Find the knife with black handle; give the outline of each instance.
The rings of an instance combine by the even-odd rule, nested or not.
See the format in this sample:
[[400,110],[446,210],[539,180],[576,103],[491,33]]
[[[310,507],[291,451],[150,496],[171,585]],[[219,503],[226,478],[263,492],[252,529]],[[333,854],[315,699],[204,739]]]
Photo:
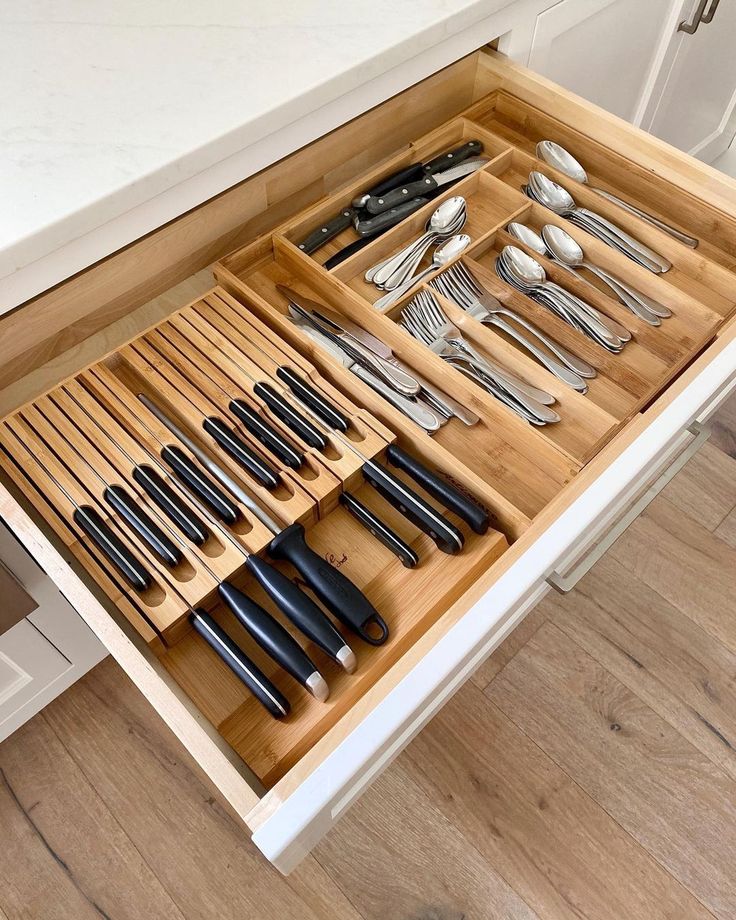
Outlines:
[[[469,158],[479,156],[483,151],[483,144],[479,140],[473,139],[453,150],[439,155],[423,165],[422,169],[425,174],[433,174],[444,170]],[[385,188],[372,194],[381,194],[391,190]],[[402,184],[412,180],[404,180]]]
[[241,516],[238,508],[220,488],[205,474],[203,470],[186,455],[181,449],[174,445],[168,445],[161,449],[161,456],[172,468],[185,485],[193,491],[221,520],[230,525],[235,524]]
[[285,717],[290,711],[289,701],[208,613],[201,608],[197,608],[190,615],[190,621],[194,629],[210,646],[221,659],[246,686],[255,697],[269,712],[273,717],[279,719]]
[[454,512],[462,519],[478,534],[486,534],[490,523],[489,512],[471,498],[463,494],[456,488],[445,481],[414,457],[393,443],[387,448],[386,455],[390,463],[405,472],[431,495],[449,510]]
[[284,615],[321,649],[338,663],[350,674],[355,670],[357,663],[354,654],[341,635],[326,615],[313,600],[282,572],[255,554],[250,554],[246,561],[246,566]]
[[187,505],[183,503],[158,472],[148,465],[140,464],[133,469],[133,478],[144,490],[152,500],[187,539],[198,546],[203,545],[210,534],[209,530],[203,521]]
[[230,411],[241,421],[244,426],[261,444],[289,467],[296,470],[300,468],[305,460],[303,454],[295,449],[273,426],[258,413],[254,411],[242,399],[233,399],[229,404]]
[[259,457],[236,433],[219,418],[213,416],[205,419],[203,423],[204,430],[213,437],[217,444],[239,463],[245,469],[262,485],[269,490],[277,487],[281,481],[279,473]]
[[350,425],[349,419],[344,415],[323,395],[289,367],[281,366],[276,370],[276,376],[289,387],[292,393],[311,409],[330,427],[343,431],[347,431]]
[[413,549],[404,541],[383,521],[350,492],[342,492],[339,499],[341,503],[358,522],[363,526],[383,545],[399,559],[406,568],[414,568],[420,559]]
[[280,623],[258,604],[226,580],[218,586],[218,593],[241,624],[267,654],[290,674],[320,701],[325,701],[329,694],[328,685],[316,667],[301,647]]
[[488,162],[488,158],[473,158],[454,165],[441,172],[426,175],[412,183],[397,187],[390,191],[378,196],[373,196],[366,201],[365,208],[370,214],[379,215],[387,210],[398,206],[402,201],[406,201],[429,194],[442,187],[456,182],[481,168]]
[[320,431],[307,419],[299,412],[277,391],[269,383],[259,382],[253,388],[254,394],[263,401],[274,414],[302,440],[311,447],[322,450],[327,447],[328,441]]
[[433,195],[413,199],[381,215],[381,220],[371,216],[364,212],[366,216],[358,221],[354,226],[360,238],[344,247],[326,260],[323,267],[329,271],[351,256],[360,251],[373,240],[425,205]]
[[139,507],[135,501],[125,489],[118,485],[113,484],[106,487],[103,494],[105,500],[126,522],[152,552],[167,566],[174,567],[180,563],[183,557],[180,550],[143,508]]
[[135,556],[112,530],[104,520],[96,509],[88,505],[76,506],[72,518],[104,555],[105,557],[133,588],[142,592],[151,587],[152,581],[151,575]]
[[[353,582],[314,551],[306,542],[303,526],[297,522],[283,529],[270,543],[269,552],[274,558],[284,559],[293,565],[307,584],[342,623],[371,645],[382,645],[389,636],[388,626],[367,598]],[[369,631],[373,627],[378,631]]]
[[464,537],[461,531],[405,483],[376,461],[369,460],[361,467],[364,477],[368,483],[394,507],[423,532],[429,535],[441,551],[450,554],[456,554],[461,551],[464,545]]

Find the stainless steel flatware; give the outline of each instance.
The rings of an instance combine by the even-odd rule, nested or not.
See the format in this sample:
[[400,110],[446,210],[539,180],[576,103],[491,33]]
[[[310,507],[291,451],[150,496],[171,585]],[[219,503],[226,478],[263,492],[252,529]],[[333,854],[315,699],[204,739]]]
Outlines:
[[562,146],[550,140],[541,140],[536,147],[537,156],[558,170],[576,181],[588,185],[596,193],[656,227],[690,248],[697,248],[699,240],[688,235],[651,214],[642,210],[608,191],[590,185],[586,171],[580,162]]
[[671,268],[671,263],[666,259],[601,215],[586,208],[578,207],[569,191],[542,173],[532,170],[525,188],[526,195],[555,213],[570,220],[611,246],[618,249],[630,258],[655,273],[665,272]]
[[422,271],[408,279],[397,288],[377,300],[373,305],[376,310],[384,310],[407,293],[425,277],[435,271],[451,262],[467,249],[471,242],[470,236],[463,234],[458,234],[446,241],[434,251],[431,264]]

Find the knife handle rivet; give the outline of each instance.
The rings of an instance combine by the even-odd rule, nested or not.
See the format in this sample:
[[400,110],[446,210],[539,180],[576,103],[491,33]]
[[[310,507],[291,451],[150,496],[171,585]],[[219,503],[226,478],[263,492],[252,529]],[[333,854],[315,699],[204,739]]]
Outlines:
[[430,184],[432,180],[432,179],[428,177],[426,178],[425,179],[425,184]]
[[327,231],[327,227],[322,227],[321,230],[322,233],[326,233]]

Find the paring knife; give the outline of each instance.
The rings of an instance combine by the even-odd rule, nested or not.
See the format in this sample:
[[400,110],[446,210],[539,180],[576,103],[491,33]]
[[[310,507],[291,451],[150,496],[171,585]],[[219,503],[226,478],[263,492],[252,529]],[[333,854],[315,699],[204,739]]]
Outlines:
[[[375,223],[370,229],[357,227],[361,216],[359,212],[369,198],[382,195],[396,188],[420,179],[425,175],[430,175],[446,169],[449,165],[458,163],[481,152],[483,148],[479,140],[472,140],[451,151],[442,154],[425,163],[416,163],[403,167],[354,199],[351,205],[345,208],[311,233],[298,247],[309,255],[344,230],[353,225],[361,236],[369,236],[389,227],[386,223]],[[421,204],[394,216],[394,224],[398,222],[418,208]],[[403,207],[410,203],[402,197],[398,203]],[[423,195],[421,191],[412,198]]]
[[428,394],[442,407],[447,410],[448,416],[455,416],[465,424],[471,426],[479,423],[479,417],[443,391],[436,387],[416,372],[413,368],[409,368],[394,355],[390,347],[372,334],[346,317],[341,317],[322,305],[317,304],[314,308],[319,307],[318,315],[341,327],[349,334],[378,356],[395,367],[411,375]]
[[371,214],[377,215],[399,205],[402,201],[409,200],[424,195],[450,183],[454,182],[480,169],[488,163],[490,159],[483,157],[475,157],[453,166],[441,172],[426,176],[419,180],[396,188],[382,195],[369,197],[365,205],[366,210]]

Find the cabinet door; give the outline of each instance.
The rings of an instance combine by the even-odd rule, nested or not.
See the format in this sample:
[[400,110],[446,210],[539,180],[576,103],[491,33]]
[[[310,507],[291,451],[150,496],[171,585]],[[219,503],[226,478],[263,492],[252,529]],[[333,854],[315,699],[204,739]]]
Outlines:
[[632,120],[640,102],[672,0],[592,0],[561,0],[538,16],[529,59],[531,68],[583,97],[628,120]]
[[713,11],[711,22],[701,21],[695,33],[691,34],[678,28],[681,22],[693,22],[699,6],[698,0],[686,0],[672,18],[670,37],[663,50],[659,72],[641,126],[655,135],[706,162],[711,162],[728,147],[736,129],[735,109],[736,101],[736,56],[733,52],[733,41],[736,34],[736,4],[730,0],[709,0],[704,9],[706,18]]

